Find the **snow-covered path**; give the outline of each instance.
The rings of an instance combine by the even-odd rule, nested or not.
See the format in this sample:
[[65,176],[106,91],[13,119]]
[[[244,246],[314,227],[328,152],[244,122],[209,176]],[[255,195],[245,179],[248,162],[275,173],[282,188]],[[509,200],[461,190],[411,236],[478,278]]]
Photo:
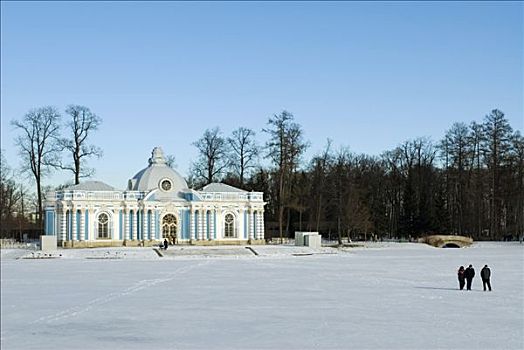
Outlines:
[[[70,258],[29,260],[8,258],[8,254],[1,256],[1,349],[275,349],[524,349],[524,246],[517,243],[480,243],[465,249],[439,249],[417,244],[386,245],[371,249],[359,248],[333,254],[294,256],[282,253],[278,247],[261,247],[262,256],[247,255],[218,258],[203,257],[162,259],[145,250],[142,256],[134,250],[133,258],[115,259],[92,259]],[[471,263],[478,271],[471,292],[457,290],[456,268]],[[491,266],[493,292],[483,292],[479,277],[480,269],[486,263]]]

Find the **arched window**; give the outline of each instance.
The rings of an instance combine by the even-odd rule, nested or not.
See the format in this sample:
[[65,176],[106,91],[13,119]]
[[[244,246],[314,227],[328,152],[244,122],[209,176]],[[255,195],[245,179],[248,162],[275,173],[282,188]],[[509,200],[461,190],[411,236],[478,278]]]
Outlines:
[[176,217],[172,214],[168,214],[163,217],[162,222],[162,237],[168,239],[173,245],[176,241],[177,227],[177,221]]
[[109,218],[107,214],[106,213],[102,213],[98,215],[98,238],[101,239],[105,239],[109,238]]
[[229,213],[230,214],[226,214],[224,222],[224,237],[227,238],[234,238],[236,237],[235,232],[235,220],[233,215]]

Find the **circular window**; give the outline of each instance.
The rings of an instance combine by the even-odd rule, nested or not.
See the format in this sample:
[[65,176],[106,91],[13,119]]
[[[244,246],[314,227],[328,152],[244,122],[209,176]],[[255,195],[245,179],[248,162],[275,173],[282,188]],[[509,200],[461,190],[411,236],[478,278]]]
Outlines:
[[167,191],[169,191],[172,187],[171,181],[170,181],[166,179],[161,182],[161,186],[162,190]]

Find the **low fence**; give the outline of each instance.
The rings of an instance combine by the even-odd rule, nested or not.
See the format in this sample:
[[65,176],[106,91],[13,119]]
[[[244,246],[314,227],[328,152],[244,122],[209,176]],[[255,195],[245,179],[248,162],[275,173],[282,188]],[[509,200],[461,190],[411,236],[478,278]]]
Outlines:
[[0,239],[0,249],[28,249],[35,250],[39,248],[39,241],[33,240],[24,242],[20,242],[14,239],[13,239],[7,238],[9,239]]

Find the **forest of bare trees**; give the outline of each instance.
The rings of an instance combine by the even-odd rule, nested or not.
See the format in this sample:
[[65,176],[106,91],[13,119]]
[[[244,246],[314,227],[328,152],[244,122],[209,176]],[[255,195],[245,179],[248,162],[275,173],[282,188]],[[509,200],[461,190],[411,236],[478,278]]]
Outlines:
[[[267,126],[262,130],[269,138],[264,146],[255,151],[270,161],[269,165],[253,167],[239,179],[239,158],[225,158],[228,151],[227,143],[223,141],[223,176],[212,178],[244,189],[264,192],[266,201],[266,237],[292,237],[296,230],[318,231],[330,239],[413,238],[429,234],[456,234],[470,236],[476,239],[514,239],[524,234],[524,138],[519,131],[513,131],[503,113],[495,108],[481,122],[457,123],[450,126],[443,139],[437,142],[423,137],[405,141],[394,149],[385,151],[379,156],[351,153],[348,148],[333,149],[331,140],[327,140],[325,148],[310,160],[302,159],[308,145],[301,127],[290,113],[285,111],[269,118]],[[209,183],[209,178],[193,173],[193,183],[197,186]]]
[[[408,140],[378,156],[352,153],[347,147],[334,149],[332,140],[328,140],[322,150],[308,160],[303,157],[310,144],[304,138],[304,131],[293,115],[286,111],[270,116],[259,134],[265,136],[265,143],[258,143],[256,131],[241,126],[226,137],[218,127],[205,130],[202,137],[193,143],[199,155],[191,166],[189,184],[197,190],[208,183],[220,181],[250,191],[262,191],[266,202],[265,221],[267,238],[293,237],[295,230],[318,231],[327,238],[342,240],[349,239],[414,238],[429,234],[454,234],[470,236],[476,239],[514,239],[524,234],[524,138],[519,131],[514,131],[500,110],[494,109],[482,119],[469,124],[455,123],[449,127],[442,140],[436,141],[423,137]],[[22,119],[12,123],[21,132],[16,142],[24,161],[21,171],[33,176],[37,187],[34,197],[19,182],[2,155],[0,212],[2,223],[2,235],[21,221],[15,217],[31,204],[41,213],[43,196],[42,178],[52,169],[62,168],[72,171],[75,183],[92,172],[85,164],[85,158],[101,155],[101,150],[86,143],[87,136],[98,128],[101,120],[86,107],[69,106],[66,112],[72,119],[66,123],[66,137],[58,137],[60,115],[56,110],[48,107],[32,110]],[[59,152],[64,152],[71,162],[60,162]],[[39,221],[35,227],[43,227]]]

